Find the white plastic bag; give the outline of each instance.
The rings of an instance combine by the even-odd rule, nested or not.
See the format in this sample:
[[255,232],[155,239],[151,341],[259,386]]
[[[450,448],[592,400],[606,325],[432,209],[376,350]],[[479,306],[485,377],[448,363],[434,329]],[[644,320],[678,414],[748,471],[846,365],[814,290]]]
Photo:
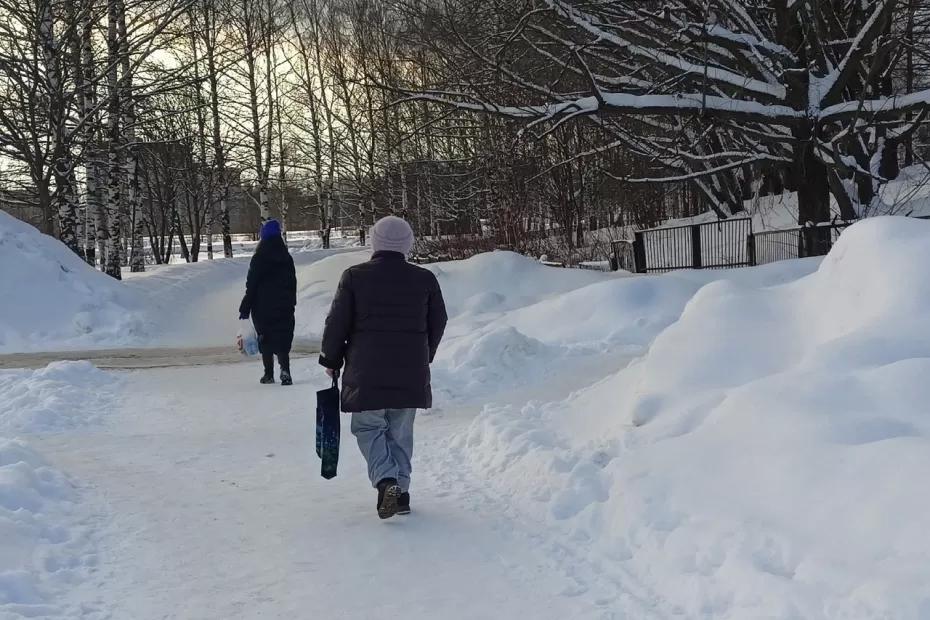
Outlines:
[[239,320],[239,328],[237,338],[237,346],[240,353],[246,356],[252,356],[259,353],[259,343],[258,336],[250,319]]

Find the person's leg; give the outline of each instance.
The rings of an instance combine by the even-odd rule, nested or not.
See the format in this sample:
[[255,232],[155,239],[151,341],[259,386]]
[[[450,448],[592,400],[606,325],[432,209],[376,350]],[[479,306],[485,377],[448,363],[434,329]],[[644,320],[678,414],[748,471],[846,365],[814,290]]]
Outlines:
[[390,452],[395,462],[397,470],[396,478],[404,493],[409,492],[412,469],[413,443],[413,433],[416,409],[393,409],[386,412],[387,426],[387,441]]
[[282,326],[282,330],[279,336],[277,345],[279,361],[282,370],[290,371],[290,353],[292,349],[294,335],[295,323],[294,318],[292,317]]
[[262,358],[264,369],[264,376],[268,378],[274,378],[274,356],[272,352],[266,350],[262,352]]
[[290,385],[292,381],[290,371],[290,352],[292,347],[294,326],[294,321],[292,317],[289,324],[285,325],[281,333],[278,338],[277,349],[277,354],[282,376],[282,384]]
[[259,350],[262,358],[264,373],[261,383],[270,383],[274,376],[274,350],[268,332],[263,328],[258,332]]
[[388,423],[385,410],[377,410],[355,413],[351,417],[351,432],[356,437],[360,451],[367,462],[369,478],[373,487],[377,487],[383,479],[398,479],[398,469],[390,448],[387,437]]
[[278,355],[278,358],[280,366],[280,370],[281,386],[288,386],[293,385],[293,380],[290,371],[290,365],[289,356],[286,352]]

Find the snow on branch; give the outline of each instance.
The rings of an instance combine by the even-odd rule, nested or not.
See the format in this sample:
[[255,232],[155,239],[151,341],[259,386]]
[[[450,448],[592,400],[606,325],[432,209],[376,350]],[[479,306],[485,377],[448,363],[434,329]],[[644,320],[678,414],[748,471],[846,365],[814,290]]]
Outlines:
[[782,105],[772,105],[717,96],[706,96],[699,93],[686,93],[675,95],[638,95],[602,92],[597,96],[589,96],[561,102],[539,105],[511,106],[479,101],[470,96],[411,92],[405,101],[419,100],[449,105],[468,111],[489,113],[516,118],[539,120],[551,120],[566,116],[602,114],[659,115],[680,115],[684,113],[698,113],[710,116],[720,116],[728,119],[788,124],[806,118],[807,114]]
[[625,31],[622,26],[616,25],[610,30],[600,27],[600,22],[595,16],[582,12],[562,0],[546,0],[556,14],[568,19],[575,25],[600,40],[609,42],[631,54],[662,66],[671,71],[699,76],[713,82],[778,101],[785,100],[786,92],[785,86],[755,79],[718,66],[710,66],[689,59],[683,55],[671,54],[665,48],[668,41],[655,41],[653,45],[646,45],[645,41],[637,42],[633,40],[637,33],[626,32],[626,37],[616,33]]
[[930,89],[908,94],[904,95],[858,101],[848,101],[825,108],[819,115],[819,119],[824,122],[833,122],[851,118],[865,113],[876,120],[892,120],[902,118],[906,113],[916,111],[930,107]]

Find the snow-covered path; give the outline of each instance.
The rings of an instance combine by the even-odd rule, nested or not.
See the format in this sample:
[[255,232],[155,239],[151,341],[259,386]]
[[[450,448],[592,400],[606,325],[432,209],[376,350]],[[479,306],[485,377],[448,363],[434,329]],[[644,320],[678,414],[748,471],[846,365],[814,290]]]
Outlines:
[[[99,368],[121,370],[203,366],[237,363],[242,362],[242,356],[236,349],[228,346],[180,348],[141,348],[101,349],[81,351],[42,352],[28,353],[0,354],[0,369],[42,368],[53,362],[64,361],[89,361]],[[301,340],[294,343],[291,353],[292,358],[315,357],[319,354],[319,343],[311,341]]]
[[298,384],[292,388],[256,385],[256,368],[251,364],[139,371],[127,374],[120,406],[103,425],[72,434],[36,438],[33,444],[82,485],[85,505],[98,507],[99,568],[95,577],[70,592],[72,608],[85,607],[89,618],[225,620],[240,618],[368,618],[398,616],[408,618],[611,618],[611,595],[593,590],[584,560],[554,553],[551,541],[541,540],[508,518],[503,499],[492,497],[449,462],[445,448],[448,438],[470,421],[473,411],[440,412],[419,417],[413,516],[380,522],[374,513],[374,493],[367,485],[360,457],[345,425],[339,477],[324,482],[313,449],[313,388],[323,380],[311,360],[301,360],[294,369]]

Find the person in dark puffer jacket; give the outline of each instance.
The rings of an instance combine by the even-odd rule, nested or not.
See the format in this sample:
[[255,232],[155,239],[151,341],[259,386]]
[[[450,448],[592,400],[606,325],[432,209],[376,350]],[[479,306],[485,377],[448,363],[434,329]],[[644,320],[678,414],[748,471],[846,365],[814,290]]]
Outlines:
[[413,247],[414,235],[408,223],[400,218],[389,216],[378,221],[372,229],[371,240],[373,254],[370,261],[347,269],[342,276],[324,330],[320,362],[333,377],[343,368],[342,410],[352,413],[351,429],[366,460],[371,484],[378,489],[377,512],[381,518],[410,513],[410,485],[413,427],[416,410],[432,407],[430,365],[436,354],[447,323],[447,315],[439,283],[433,273],[407,262],[406,257]]
[[281,226],[277,220],[270,219],[262,226],[260,235],[261,239],[250,264],[246,285],[246,291],[239,309],[240,319],[248,319],[250,315],[259,338],[259,345],[264,367],[264,373],[261,384],[274,384],[274,359],[277,355],[281,371],[280,375],[281,385],[292,385],[289,356],[293,340],[295,324],[296,290],[297,283],[294,263],[282,236]]

